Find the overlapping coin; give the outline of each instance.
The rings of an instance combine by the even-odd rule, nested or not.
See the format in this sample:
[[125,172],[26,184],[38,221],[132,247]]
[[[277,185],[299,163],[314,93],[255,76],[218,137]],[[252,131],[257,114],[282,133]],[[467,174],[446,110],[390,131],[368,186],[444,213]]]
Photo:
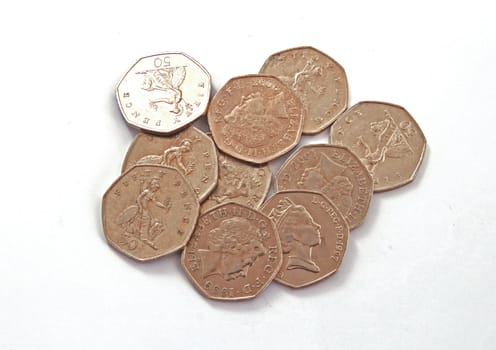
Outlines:
[[135,165],[148,164],[155,164],[174,167],[180,171],[181,173],[191,185],[199,198],[200,202],[206,199],[209,194],[215,187],[217,183],[218,171],[216,148],[211,138],[196,128],[190,127],[182,131],[170,136],[158,136],[142,133],[137,134],[133,142],[129,148],[122,166],[123,172]]
[[344,217],[348,224],[350,229],[357,227],[362,223],[367,213],[373,190],[372,178],[365,167],[355,155],[345,147],[326,144],[314,144],[302,147],[292,154],[281,167],[276,177],[276,187],[277,191],[292,189],[298,189],[316,191],[323,194],[332,201]]
[[389,103],[365,101],[355,105],[341,115],[331,127],[331,143],[346,146],[359,157],[370,173],[374,181],[374,191],[380,192],[390,190],[406,184],[413,180],[423,158],[426,146],[426,140],[420,128],[410,114],[403,107]]
[[117,100],[121,111],[127,123],[136,128],[153,133],[166,134],[172,133],[191,123],[204,114],[209,102],[211,88],[210,75],[200,64],[191,57],[177,51],[143,57],[138,60],[123,77],[116,89]]
[[188,276],[201,293],[209,298],[223,300],[237,300],[254,298],[272,281],[281,265],[282,259],[281,245],[273,223],[267,216],[258,211],[243,205],[235,203],[227,203],[213,208],[200,216],[197,226],[189,242],[183,251],[181,262]]
[[215,95],[209,107],[208,116],[208,123],[214,139],[219,149],[228,154],[239,159],[260,164],[275,159],[295,147],[300,139],[304,116],[301,102],[288,87],[275,77],[263,75],[248,75],[230,79]]
[[217,152],[218,156],[219,172],[217,185],[214,190],[201,205],[200,209],[200,213],[204,213],[209,209],[217,205],[227,202],[234,202],[242,204],[257,210],[267,195],[270,186],[272,173],[268,164],[256,164],[245,162],[230,156],[219,150]]
[[298,47],[275,53],[268,58],[260,70],[260,74],[267,74],[276,76],[295,92],[301,101],[305,112],[305,119],[303,127],[303,133],[308,134],[318,133],[330,125],[340,113],[346,109],[348,100],[348,90],[346,74],[342,66],[327,55],[312,47]]
[[104,233],[110,245],[126,255],[140,261],[151,260],[169,254],[183,247],[191,236],[197,220],[199,209],[199,203],[196,195],[184,177],[174,168],[157,165],[137,165],[121,175],[110,187],[103,196],[102,212]]
[[278,282],[294,288],[304,287],[317,282],[331,275],[337,271],[343,259],[347,246],[349,230],[347,223],[333,203],[320,193],[307,191],[282,191],[273,195],[263,204],[261,211],[270,217],[275,224],[280,238],[283,254],[283,262],[280,270],[276,278]]

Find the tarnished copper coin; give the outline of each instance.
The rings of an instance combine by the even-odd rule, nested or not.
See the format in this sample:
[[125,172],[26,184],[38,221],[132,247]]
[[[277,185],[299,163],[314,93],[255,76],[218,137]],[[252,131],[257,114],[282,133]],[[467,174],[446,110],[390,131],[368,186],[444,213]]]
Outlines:
[[210,76],[206,70],[196,61],[186,54],[177,52],[168,52],[144,57],[138,60],[124,76],[117,86],[116,92],[118,104],[125,119],[128,124],[139,129],[155,133],[164,134],[172,133],[190,123],[204,114],[208,105],[211,87]]
[[383,102],[367,102],[358,103],[342,114],[331,128],[331,143],[346,146],[359,157],[370,173],[374,182],[374,192],[387,191],[405,185],[413,180],[423,158],[426,146],[426,140],[420,128],[410,114],[401,106]]
[[269,190],[270,186],[272,173],[268,164],[256,164],[245,162],[230,156],[219,150],[217,151],[218,157],[219,170],[218,183],[214,190],[202,204],[199,211],[202,213],[215,206],[227,202],[235,202],[256,209],[261,205]]
[[258,211],[236,203],[227,203],[211,209],[199,218],[197,226],[190,240],[183,251],[181,262],[188,276],[197,288],[208,298],[224,300],[237,300],[253,298],[259,294],[274,278],[281,265],[282,259],[281,245],[273,224],[269,218]]
[[265,163],[280,156],[296,146],[300,139],[303,121],[303,111],[301,102],[288,87],[275,77],[262,75],[248,75],[230,79],[215,95],[209,107],[208,116],[208,122],[215,142],[222,151],[236,158],[255,163]]
[[110,245],[121,252],[137,260],[144,261],[154,259],[176,251],[185,245],[192,233],[197,220],[199,209],[199,202],[191,187],[182,175],[174,168],[157,165],[137,165],[120,176],[110,187],[103,196],[102,212],[104,233]]
[[276,76],[295,92],[301,101],[306,114],[302,133],[309,134],[318,133],[330,125],[340,113],[346,109],[348,101],[348,90],[346,74],[342,66],[327,55],[312,47],[298,47],[279,52],[272,55],[267,59],[260,71],[261,74],[267,74]]
[[155,164],[174,167],[182,174],[191,185],[199,198],[200,202],[207,198],[207,197],[217,184],[218,172],[216,149],[214,142],[205,134],[194,127],[190,127],[185,130],[172,136],[155,136],[148,134],[141,133],[137,134],[126,155],[122,168],[123,172],[135,165],[148,164]]
[[319,281],[337,271],[343,259],[347,245],[349,229],[345,220],[335,206],[324,196],[316,192],[304,191],[285,191],[274,194],[264,204],[261,211],[269,216],[275,224],[280,237],[283,254],[283,261],[280,271],[277,275],[276,280],[281,283],[296,288],[303,287]]
[[276,177],[276,187],[277,191],[293,189],[299,189],[320,192],[333,202],[344,217],[350,229],[357,227],[362,223],[367,213],[373,190],[372,178],[365,167],[353,153],[345,147],[326,144],[312,144],[300,148],[282,165]]

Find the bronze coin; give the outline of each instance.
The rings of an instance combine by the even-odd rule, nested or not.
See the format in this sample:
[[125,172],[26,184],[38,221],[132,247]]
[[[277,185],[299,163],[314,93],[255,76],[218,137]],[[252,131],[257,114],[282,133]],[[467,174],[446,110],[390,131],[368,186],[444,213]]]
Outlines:
[[297,189],[314,191],[324,194],[334,204],[344,217],[350,229],[357,227],[362,223],[367,213],[373,190],[372,178],[365,167],[353,153],[345,147],[326,144],[312,144],[300,148],[282,165],[276,177],[276,187],[277,191],[292,189]]
[[331,124],[341,112],[346,109],[348,101],[348,90],[346,74],[342,66],[326,54],[312,47],[298,47],[275,53],[268,58],[260,70],[260,74],[267,74],[276,76],[291,89],[301,100],[305,113],[305,118],[302,133],[307,134],[314,134],[320,132]]
[[182,265],[195,286],[208,298],[223,300],[237,300],[254,298],[272,281],[281,265],[282,259],[281,245],[273,224],[268,217],[256,210],[236,203],[227,203],[211,209],[199,217],[197,226],[191,238],[182,253]]
[[267,200],[262,207],[261,211],[269,216],[276,225],[277,231],[280,237],[283,254],[283,261],[280,271],[277,275],[276,280],[281,283],[294,288],[304,287],[319,281],[333,274],[339,267],[346,251],[349,229],[345,220],[332,202],[320,193],[308,191],[284,191],[276,193]]
[[211,86],[209,73],[196,61],[191,57],[181,52],[168,52],[160,54],[148,56],[139,59],[124,76],[119,83],[116,90],[117,100],[121,111],[126,121],[130,126],[150,132],[162,134],[172,133],[189,124],[204,114],[209,102]]
[[217,149],[219,170],[218,183],[214,190],[202,204],[200,208],[200,213],[203,213],[215,206],[227,202],[235,202],[255,209],[259,208],[268,193],[270,186],[272,173],[268,164],[256,164],[245,162],[230,156]]
[[300,139],[303,121],[303,112],[301,102],[288,87],[275,77],[262,75],[248,75],[230,79],[215,95],[210,105],[208,113],[208,122],[215,142],[222,151],[236,158],[255,163],[265,163],[280,156],[296,146]]
[[411,182],[414,178],[423,158],[426,146],[426,140],[420,128],[407,110],[400,106],[383,102],[373,102],[365,101],[355,105],[341,115],[331,128],[331,143],[345,146],[355,153],[367,168],[373,179],[375,192],[391,190]]
[[185,245],[192,233],[197,220],[199,209],[199,203],[197,197],[184,177],[174,168],[157,165],[137,165],[121,175],[109,188],[103,196],[102,211],[104,233],[110,245],[126,255],[140,261],[145,261],[157,258],[176,251]]
[[191,185],[199,198],[200,202],[206,199],[209,194],[215,187],[217,183],[218,171],[216,148],[212,139],[199,130],[193,127],[189,127],[183,131],[172,136],[157,136],[141,133],[137,134],[126,155],[122,168],[123,172],[135,165],[148,164],[155,164],[173,167],[180,171]]

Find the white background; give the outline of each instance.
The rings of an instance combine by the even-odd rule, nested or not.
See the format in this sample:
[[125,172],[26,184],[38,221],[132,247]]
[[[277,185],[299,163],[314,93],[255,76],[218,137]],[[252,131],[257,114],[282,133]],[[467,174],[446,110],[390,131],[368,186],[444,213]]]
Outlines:
[[[496,269],[495,194],[496,26],[491,1],[401,2],[396,1],[330,2],[300,1],[294,4],[262,1],[219,3],[214,1],[184,2],[155,1],[116,2],[68,1],[7,2],[0,11],[1,53],[0,59],[1,179],[0,272],[0,349],[138,349],[217,348],[256,349],[275,348],[300,349],[496,349]],[[193,287],[181,269],[178,254],[145,264],[132,261],[108,246],[103,235],[100,214],[101,196],[119,174],[121,163],[136,131],[127,127],[117,107],[114,90],[120,78],[138,57],[165,51],[184,51],[199,61],[210,71],[215,92],[232,76],[257,72],[267,57],[276,51],[309,44],[329,54],[345,68],[349,80],[350,106],[362,100],[387,101],[405,106],[422,128],[429,144],[426,155],[415,182],[398,190],[374,195],[366,223],[352,232],[345,261],[336,275],[305,289],[295,290],[273,283],[255,300],[243,302],[218,302],[205,299]],[[316,137],[303,139],[303,143],[327,140],[328,130]]]

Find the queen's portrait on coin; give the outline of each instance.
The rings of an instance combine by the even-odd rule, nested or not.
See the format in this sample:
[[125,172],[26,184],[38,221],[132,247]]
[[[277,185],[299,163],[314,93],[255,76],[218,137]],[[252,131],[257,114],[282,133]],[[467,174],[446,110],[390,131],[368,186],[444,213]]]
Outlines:
[[278,227],[283,253],[288,255],[288,260],[285,268],[289,270],[296,269],[302,269],[316,273],[320,271],[319,267],[312,259],[312,248],[321,244],[321,239],[320,230],[321,226],[315,222],[310,214],[304,206],[291,203],[289,199],[285,202],[290,204],[284,211],[280,217]]
[[258,258],[266,254],[267,250],[259,236],[259,230],[246,219],[241,217],[233,217],[221,221],[220,225],[207,233],[207,239],[208,249],[199,249],[198,252],[201,257],[203,278],[210,276],[219,274],[227,281],[247,276],[249,268],[253,265]]

